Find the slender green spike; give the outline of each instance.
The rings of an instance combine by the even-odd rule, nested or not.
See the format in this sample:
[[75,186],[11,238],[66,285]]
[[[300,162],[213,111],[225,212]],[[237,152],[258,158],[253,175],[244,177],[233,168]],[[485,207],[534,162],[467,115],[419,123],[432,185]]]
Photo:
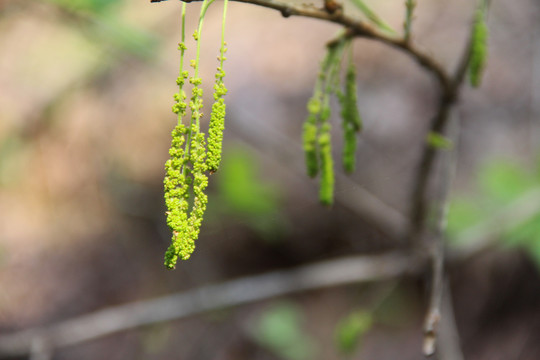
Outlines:
[[342,157],[343,165],[344,168],[347,173],[353,173],[355,169],[355,157],[357,145],[357,135],[353,128],[349,126],[344,124],[344,141]]
[[315,177],[319,170],[318,152],[317,141],[318,129],[316,123],[316,115],[310,114],[303,127],[303,145],[305,154],[305,158],[308,176],[311,177]]
[[320,199],[321,203],[328,205],[332,204],[333,200],[334,179],[333,164],[331,152],[331,144],[330,125],[329,120],[331,115],[330,100],[330,96],[336,89],[338,82],[341,65],[341,57],[344,49],[350,41],[340,36],[337,41],[332,42],[328,47],[326,55],[321,64],[321,68],[318,76],[313,95],[307,105],[308,115],[303,127],[303,144],[306,162],[307,172],[310,177],[314,177],[321,171],[320,188]]
[[382,30],[387,32],[391,34],[396,34],[396,31],[389,25],[385,22],[376,14],[361,0],[351,0],[354,5],[374,24]]
[[414,0],[406,0],[405,4],[406,10],[406,15],[404,23],[404,36],[405,42],[408,42],[410,38],[413,15],[414,8],[416,7],[416,1]]
[[228,0],[224,0],[222,25],[221,44],[219,60],[220,64],[217,70],[216,77],[216,82],[214,86],[214,98],[215,102],[212,106],[211,116],[209,128],[208,150],[207,167],[211,174],[218,170],[221,160],[223,137],[223,133],[225,126],[226,105],[223,96],[227,94],[227,89],[224,84],[223,79],[225,77],[225,73],[223,65],[225,59],[226,45],[224,36],[225,30],[225,23]]
[[473,87],[477,87],[480,85],[483,72],[486,64],[487,56],[487,49],[488,29],[485,21],[486,15],[486,9],[487,7],[483,1],[476,10],[476,11],[471,34],[471,52],[468,69],[470,82]]
[[362,121],[357,105],[357,97],[356,74],[356,70],[354,64],[350,58],[349,63],[347,69],[345,81],[345,92],[341,98],[342,106],[342,112],[341,114],[344,120],[349,123],[353,127],[355,131],[360,132],[363,126]]
[[186,227],[189,192],[189,180],[186,175],[187,171],[188,160],[185,152],[187,129],[182,123],[182,119],[185,115],[187,106],[186,101],[186,96],[183,87],[188,76],[187,72],[183,70],[184,54],[187,48],[185,44],[185,24],[186,4],[182,3],[182,9],[181,20],[182,26],[181,41],[178,48],[181,52],[180,61],[179,76],[176,81],[180,91],[174,95],[175,103],[172,110],[178,117],[177,125],[172,132],[172,138],[171,147],[169,151],[170,158],[165,165],[166,174],[164,180],[164,196],[167,209],[167,223],[173,234],[171,240],[171,244],[165,254],[164,265],[171,270],[175,267],[178,257],[185,245],[183,233]]
[[344,133],[344,142],[342,154],[342,160],[345,171],[349,173],[354,172],[355,162],[355,155],[357,144],[357,138],[356,133],[361,131],[362,127],[362,121],[358,110],[357,103],[356,70],[352,58],[352,50],[349,57],[349,62],[346,74],[345,83],[345,93],[338,92],[338,97],[340,101],[342,108],[341,114],[342,118],[342,125]]
[[321,175],[319,197],[321,204],[329,206],[333,204],[334,186],[334,178],[333,161],[331,151],[331,145],[330,124],[326,123],[321,128],[321,133],[318,139],[321,155]]

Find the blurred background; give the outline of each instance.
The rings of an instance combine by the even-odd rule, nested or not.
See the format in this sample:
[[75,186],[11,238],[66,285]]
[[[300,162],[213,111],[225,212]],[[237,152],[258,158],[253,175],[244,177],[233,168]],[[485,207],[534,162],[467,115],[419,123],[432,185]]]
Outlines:
[[[426,130],[437,102],[436,84],[408,56],[363,38],[353,43],[358,75],[359,107],[365,126],[357,153],[356,173],[345,178],[339,164],[341,130],[336,116],[333,135],[337,174],[336,204],[328,210],[317,202],[318,184],[305,175],[300,139],[302,125],[326,42],[332,39],[339,27],[316,20],[282,16],[278,12],[247,4],[231,3],[227,20],[227,118],[222,169],[210,178],[208,209],[194,256],[167,272],[161,262],[171,236],[165,222],[162,182],[175,115],[171,111],[179,60],[180,2],[81,0],[0,0],[0,335],[34,327],[48,325],[109,306],[151,298],[235,278],[355,254],[377,254],[400,248],[388,214],[375,214],[351,201],[369,191],[393,212],[407,214],[411,187]],[[540,359],[540,306],[540,4],[531,0],[511,2],[493,1],[487,22],[490,29],[488,66],[481,89],[465,88],[455,114],[461,122],[459,141],[453,144],[459,156],[449,218],[449,245],[453,250],[477,248],[470,257],[449,264],[449,277],[458,329],[466,359]],[[426,305],[425,278],[410,277],[398,280],[318,290],[128,331],[55,351],[54,359],[416,359],[420,358],[422,322]],[[412,39],[449,69],[455,67],[468,36],[474,1],[418,1]],[[208,11],[203,32],[201,67],[208,111],[219,46],[222,7],[215,3]],[[404,17],[404,1],[365,1],[399,33]],[[188,4],[187,34],[191,34],[196,26],[200,4]],[[348,2],[345,11],[356,12]]]

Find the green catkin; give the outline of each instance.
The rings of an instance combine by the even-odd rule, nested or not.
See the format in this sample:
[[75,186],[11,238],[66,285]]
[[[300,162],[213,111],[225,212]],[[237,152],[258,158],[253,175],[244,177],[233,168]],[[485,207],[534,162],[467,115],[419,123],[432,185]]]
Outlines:
[[317,140],[318,148],[319,146],[320,168],[321,173],[319,195],[319,201],[324,205],[329,206],[333,204],[334,182],[334,174],[331,144],[331,125],[329,121],[331,116],[331,110],[329,102],[330,95],[329,93],[325,93],[320,114],[320,128]]
[[345,80],[345,93],[337,93],[342,107],[341,115],[342,117],[342,125],[344,133],[344,142],[342,154],[342,160],[345,171],[349,173],[354,172],[355,164],[355,156],[357,145],[357,138],[356,133],[362,131],[362,121],[358,110],[357,103],[356,70],[350,55]]
[[355,168],[355,155],[357,147],[357,135],[353,128],[347,123],[343,123],[344,131],[343,137],[344,141],[342,153],[342,159],[344,170],[349,174],[354,172]]
[[319,148],[317,143],[319,134],[320,121],[323,99],[327,96],[330,89],[328,82],[329,73],[333,65],[339,60],[338,51],[342,46],[343,41],[338,41],[330,46],[321,64],[320,70],[314,90],[313,95],[310,99],[307,104],[308,115],[304,123],[302,137],[307,173],[311,177],[315,177],[319,171]]
[[319,171],[318,150],[317,143],[318,129],[317,125],[318,119],[318,115],[320,111],[320,100],[314,97],[309,102],[307,107],[309,114],[303,126],[303,145],[305,154],[305,158],[308,176],[315,177]]
[[307,103],[308,116],[303,126],[303,145],[305,156],[307,172],[310,177],[315,177],[320,171],[321,173],[319,197],[322,204],[330,206],[333,202],[334,180],[333,162],[331,152],[331,126],[329,122],[331,111],[329,103],[330,94],[335,91],[335,81],[339,74],[339,70],[341,65],[341,54],[348,41],[341,39],[329,45],[327,53],[321,64],[321,69],[319,73],[312,98]]
[[324,91],[320,116],[320,129],[317,142],[320,150],[320,162],[321,174],[319,195],[319,199],[322,204],[328,206],[333,205],[334,191],[334,170],[332,154],[331,137],[331,126],[329,121],[331,116],[330,99],[330,95],[336,91],[339,84],[339,77],[341,66],[341,60],[343,51],[349,44],[349,39],[342,39],[329,48],[329,53],[328,60],[325,65],[325,75],[323,79],[324,85]]
[[[178,259],[187,260],[195,249],[195,241],[198,237],[208,198],[204,192],[208,184],[206,159],[205,135],[200,129],[200,120],[202,113],[203,103],[202,99],[203,91],[200,87],[202,80],[198,76],[198,67],[200,55],[200,41],[203,19],[209,4],[214,0],[205,0],[202,5],[198,27],[193,36],[197,43],[196,59],[191,61],[191,65],[194,69],[194,75],[189,77],[188,72],[182,69],[185,49],[185,2],[182,6],[182,42],[178,45],[181,52],[180,63],[180,75],[177,80],[179,91],[174,97],[173,112],[178,115],[178,124],[172,133],[172,144],[169,152],[171,157],[165,164],[166,174],[164,181],[165,199],[167,210],[167,223],[173,233],[171,244],[165,254],[164,265],[170,269],[174,269]],[[186,104],[186,95],[183,88],[188,77],[193,89],[189,104]],[[188,106],[191,112],[189,126],[183,126],[182,121]],[[192,188],[193,199],[191,209],[189,209],[190,188]]]
[[483,2],[476,11],[471,37],[471,52],[468,70],[469,70],[469,76],[470,82],[473,87],[478,87],[480,84],[487,57],[487,47],[488,29],[485,22],[486,10],[486,6]]
[[317,142],[320,124],[319,125],[322,106],[322,102],[325,95],[325,87],[329,69],[335,57],[335,53],[336,45],[329,47],[322,62],[315,86],[313,94],[307,104],[308,115],[304,123],[303,128],[302,140],[305,157],[306,168],[308,176],[315,177],[319,171],[319,148]]
[[182,124],[178,124],[172,133],[172,145],[169,151],[171,158],[165,163],[166,175],[164,180],[165,200],[168,209],[167,214],[167,223],[173,234],[171,244],[165,254],[165,265],[170,268],[173,267],[186,245],[183,233],[186,227],[189,192],[189,181],[187,181],[184,168],[186,164],[185,153],[182,147],[185,142],[186,129]]
[[324,205],[330,206],[333,202],[334,186],[334,178],[333,161],[331,151],[331,137],[330,133],[331,127],[329,123],[325,123],[321,128],[321,131],[318,139],[318,143],[320,147],[321,167],[321,175],[319,197],[320,202]]
[[183,89],[185,81],[188,77],[188,73],[183,68],[184,53],[187,48],[185,44],[185,20],[186,6],[183,2],[182,9],[182,34],[181,41],[178,48],[181,53],[179,75],[176,82],[179,87],[179,92],[174,95],[175,103],[172,108],[173,113],[177,114],[178,120],[177,126],[173,129],[171,147],[169,151],[170,159],[166,161],[165,166],[166,174],[164,180],[164,196],[167,209],[167,224],[172,232],[171,244],[165,254],[165,258],[164,263],[167,268],[174,268],[179,256],[183,256],[186,246],[184,233],[187,225],[187,216],[189,193],[189,179],[186,175],[188,162],[184,148],[186,141],[187,129],[182,123],[182,119],[185,115],[187,106],[186,101],[186,95]]
[[227,94],[227,89],[224,84],[225,71],[224,70],[223,64],[226,59],[225,54],[227,50],[224,38],[225,28],[225,22],[227,7],[227,0],[224,0],[223,13],[221,42],[220,55],[218,59],[220,63],[215,76],[216,80],[214,87],[214,103],[212,106],[210,123],[209,127],[208,150],[207,164],[209,172],[213,173],[217,171],[221,161],[223,137],[223,133],[225,126],[226,105],[223,97]]

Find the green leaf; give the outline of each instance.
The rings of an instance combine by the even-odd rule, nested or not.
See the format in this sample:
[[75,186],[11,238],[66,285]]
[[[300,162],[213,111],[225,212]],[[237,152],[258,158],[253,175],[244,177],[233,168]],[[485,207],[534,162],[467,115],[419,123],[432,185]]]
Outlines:
[[438,149],[448,150],[453,148],[453,142],[441,134],[435,132],[431,132],[427,134],[426,140],[427,144],[432,147]]
[[[515,206],[515,201],[521,202],[527,194],[533,194],[538,187],[539,181],[538,174],[528,171],[516,164],[506,161],[497,161],[482,167],[479,173],[479,182],[482,192],[481,196],[475,199],[467,198],[452,200],[447,220],[447,231],[450,239],[454,238],[454,245],[459,245],[456,241],[461,233],[481,222],[504,210],[508,206]],[[505,247],[519,247],[528,253],[534,260],[540,268],[540,213],[529,212],[525,218],[512,222],[501,229],[501,235],[496,238],[499,244]]]
[[241,215],[245,214],[256,215],[269,215],[277,213],[279,209],[277,188],[265,182],[261,177],[257,164],[257,160],[245,150],[239,148],[229,150],[224,160],[224,164],[221,168],[218,174],[219,187],[220,193],[230,210]]
[[447,218],[447,233],[452,240],[458,239],[457,235],[463,231],[479,223],[486,218],[489,213],[479,206],[477,199],[463,198],[459,198],[451,201]]
[[536,181],[532,175],[517,165],[509,162],[497,162],[487,166],[480,171],[479,179],[479,183],[482,190],[489,199],[493,199],[496,204],[503,205],[514,199],[529,189],[536,185]]
[[537,241],[540,237],[540,214],[536,214],[536,215],[515,227],[508,230],[503,238],[504,244],[512,246],[523,245],[527,245],[528,243]]
[[361,343],[362,337],[371,329],[373,322],[373,318],[371,313],[362,310],[358,310],[350,314],[340,321],[336,329],[336,344],[339,350],[344,353],[349,354],[353,353],[358,348]]
[[512,247],[519,247],[525,250],[532,258],[540,270],[540,213],[537,214],[523,223],[511,229],[509,229],[501,239],[501,241],[504,245]]
[[273,306],[262,314],[252,331],[251,334],[258,343],[272,352],[281,358],[288,360],[305,360],[313,358],[314,352],[314,343],[310,338],[305,335],[305,331],[302,327],[301,311],[298,307],[291,303],[282,303]]
[[529,243],[528,247],[527,247],[529,255],[532,257],[536,264],[539,270],[540,270],[540,237],[537,235],[535,239]]

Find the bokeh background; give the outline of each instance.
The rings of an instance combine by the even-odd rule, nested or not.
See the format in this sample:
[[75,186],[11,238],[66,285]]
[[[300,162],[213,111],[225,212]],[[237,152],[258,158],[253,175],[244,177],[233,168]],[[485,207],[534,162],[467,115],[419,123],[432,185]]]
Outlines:
[[[358,71],[359,106],[365,125],[357,154],[357,171],[353,176],[337,178],[335,206],[328,210],[317,204],[317,183],[305,176],[300,142],[302,125],[326,42],[339,30],[336,26],[311,19],[283,18],[278,12],[247,4],[231,3],[227,20],[227,119],[222,170],[210,178],[208,210],[194,257],[167,272],[161,262],[171,234],[165,224],[162,182],[175,115],[171,112],[179,59],[180,7],[178,2],[79,0],[0,0],[0,335],[46,325],[110,306],[151,298],[235,278],[353,254],[376,254],[401,247],[381,214],[375,216],[350,202],[367,190],[390,207],[404,214],[408,211],[411,184],[427,127],[437,101],[434,81],[403,53],[367,40],[355,40],[353,52]],[[449,271],[457,323],[466,359],[540,359],[540,201],[537,196],[540,185],[540,5],[532,0],[509,2],[493,0],[489,16],[489,62],[481,89],[465,88],[455,115],[460,121],[456,178],[452,186],[448,245],[454,249],[468,246],[466,232],[510,208],[517,220],[482,239],[481,249],[466,259],[451,264]],[[55,351],[53,359],[420,359],[422,319],[426,305],[425,279],[412,277],[396,281],[342,287],[310,292],[129,331]],[[447,68],[454,68],[468,36],[474,1],[418,1],[412,38]],[[201,65],[207,105],[211,103],[212,83],[219,47],[221,7],[216,4],[209,9],[203,32]],[[366,1],[385,21],[400,32],[404,16],[403,1]],[[357,346],[343,346],[347,325],[362,329]],[[201,4],[188,4],[188,35],[194,30]],[[336,121],[334,153],[339,158],[341,129]],[[531,210],[518,217],[523,206]],[[345,11],[356,11],[346,2]]]

